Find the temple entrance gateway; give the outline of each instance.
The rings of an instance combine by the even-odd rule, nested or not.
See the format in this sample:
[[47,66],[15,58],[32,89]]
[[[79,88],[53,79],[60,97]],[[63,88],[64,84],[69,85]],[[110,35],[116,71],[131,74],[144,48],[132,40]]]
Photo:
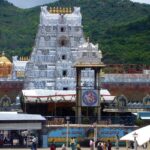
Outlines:
[[[93,120],[94,121],[99,122],[101,119],[101,113],[100,94],[100,72],[102,68],[104,68],[105,65],[101,62],[101,53],[99,53],[97,44],[96,46],[91,43],[88,42],[84,44],[79,47],[79,51],[81,51],[81,57],[75,62],[74,66],[76,69],[76,110],[76,114],[77,118],[76,123],[82,123],[82,120],[81,120],[83,113],[83,108],[87,108],[87,110],[90,109],[92,114],[91,116],[97,116],[97,119]],[[89,79],[90,82],[86,83],[84,79],[86,78],[86,81],[88,81],[85,70],[90,70],[88,71],[91,75]],[[90,117],[88,112],[86,116],[86,117]],[[92,75],[93,79],[92,81],[91,77]]]

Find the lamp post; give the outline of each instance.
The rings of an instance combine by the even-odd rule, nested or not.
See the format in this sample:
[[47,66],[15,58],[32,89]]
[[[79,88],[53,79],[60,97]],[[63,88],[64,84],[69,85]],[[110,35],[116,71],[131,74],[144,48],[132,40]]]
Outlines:
[[116,136],[116,140],[115,147],[116,145],[116,150],[119,150],[119,136],[117,132]]
[[66,136],[66,146],[68,149],[68,145],[69,135],[69,121],[70,117],[68,116],[66,116],[67,125]]
[[138,134],[136,132],[133,134],[134,140],[134,150],[137,150],[137,140]]
[[94,150],[95,150],[96,143],[97,139],[97,123],[93,123],[94,133]]

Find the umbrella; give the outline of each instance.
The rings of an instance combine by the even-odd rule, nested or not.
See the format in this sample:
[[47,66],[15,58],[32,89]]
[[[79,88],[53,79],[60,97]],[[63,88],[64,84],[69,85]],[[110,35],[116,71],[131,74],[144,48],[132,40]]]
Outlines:
[[150,125],[143,127],[131,132],[120,138],[121,141],[134,141],[134,135],[136,134],[137,135],[136,140],[139,146],[140,146],[149,141],[150,139]]

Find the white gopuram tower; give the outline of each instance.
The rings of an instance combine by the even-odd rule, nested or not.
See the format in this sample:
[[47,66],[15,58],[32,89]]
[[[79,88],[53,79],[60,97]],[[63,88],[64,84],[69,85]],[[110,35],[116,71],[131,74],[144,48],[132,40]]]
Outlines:
[[[62,90],[76,90],[76,84],[75,80],[76,74],[75,68],[73,68],[73,65],[81,54],[80,49],[80,45],[84,45],[85,41],[83,34],[82,25],[82,18],[79,7],[74,7],[73,11],[69,8],[52,8],[51,7],[49,11],[45,5],[41,9],[40,18],[40,22],[37,35],[36,36],[35,45],[32,52],[31,57],[29,61],[26,66],[24,88],[27,89],[39,89]],[[90,71],[83,72],[83,76],[87,77],[88,76],[93,76],[94,74]],[[96,47],[96,48],[98,52],[98,47]],[[88,82],[90,81],[88,78]]]

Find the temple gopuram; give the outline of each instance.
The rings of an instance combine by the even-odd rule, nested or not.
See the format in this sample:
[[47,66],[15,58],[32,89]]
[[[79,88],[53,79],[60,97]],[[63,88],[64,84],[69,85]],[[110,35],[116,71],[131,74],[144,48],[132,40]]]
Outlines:
[[[74,9],[70,8],[61,8],[57,7],[48,9],[46,6],[41,7],[40,21],[35,41],[35,46],[34,46],[30,57],[21,57],[13,56],[12,62],[9,61],[3,52],[0,58],[0,96],[1,104],[4,99],[9,99],[10,104],[15,104],[23,97],[22,111],[36,113],[40,110],[40,113],[47,114],[49,111],[53,114],[62,113],[62,111],[56,113],[54,107],[62,107],[65,104],[55,103],[55,101],[67,102],[68,107],[74,106],[74,102],[70,103],[67,98],[69,95],[73,102],[74,101],[76,84],[76,73],[73,65],[77,59],[86,48],[85,46],[87,42],[83,34],[82,21],[82,16],[80,10],[80,8],[76,7]],[[125,112],[137,112],[140,108],[140,111],[149,110],[150,79],[149,66],[143,65],[139,66],[138,68],[134,65],[117,65],[107,65],[101,74],[101,86],[102,90],[107,90],[106,94],[102,92],[101,99],[104,104],[104,109],[106,115],[108,111],[112,111],[112,106],[116,109],[116,113],[120,112],[118,106],[125,108]],[[93,70],[87,69],[81,72],[82,80],[82,85],[87,85],[92,86],[93,82],[92,78],[94,77]],[[100,58],[102,57],[101,50],[99,50],[98,45],[91,44],[93,49],[100,52]],[[40,92],[37,90],[48,90],[51,94]],[[44,97],[48,97],[43,101]],[[51,103],[50,107],[47,103]],[[3,110],[3,106],[1,106],[1,110]],[[128,110],[129,106],[132,110]],[[74,114],[74,109],[71,113]],[[134,70],[137,68],[137,71]]]

